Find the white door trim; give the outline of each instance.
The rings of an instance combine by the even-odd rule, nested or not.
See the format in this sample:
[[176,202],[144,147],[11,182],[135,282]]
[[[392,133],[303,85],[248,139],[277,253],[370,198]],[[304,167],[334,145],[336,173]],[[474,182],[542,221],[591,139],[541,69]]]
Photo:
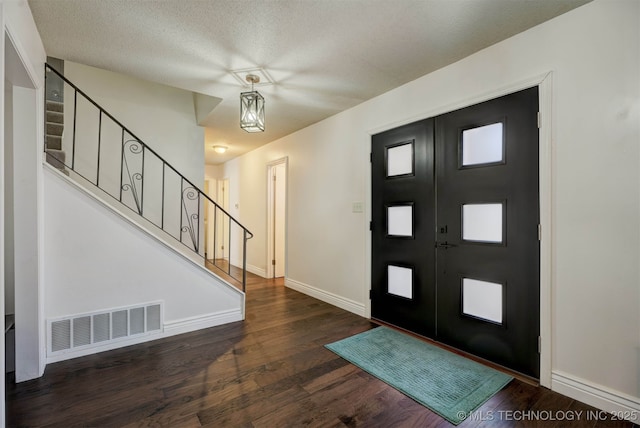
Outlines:
[[[273,243],[275,238],[273,205],[275,200],[273,199],[274,187],[273,172],[276,166],[284,164],[285,168],[285,201],[288,200],[288,156],[267,163],[267,208],[266,206],[267,218],[266,263],[266,278],[274,278],[274,267],[272,263],[274,256]],[[285,208],[285,242],[287,239],[287,226],[288,201]],[[287,276],[287,247],[285,243],[285,276]]]

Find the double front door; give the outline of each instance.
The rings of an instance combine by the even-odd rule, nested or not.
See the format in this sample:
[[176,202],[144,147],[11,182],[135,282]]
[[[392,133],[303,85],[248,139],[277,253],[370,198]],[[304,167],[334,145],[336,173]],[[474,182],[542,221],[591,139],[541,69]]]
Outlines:
[[538,89],[533,88],[391,130],[372,136],[372,274],[371,309],[373,318],[439,341],[533,377],[539,378],[539,256],[538,111]]

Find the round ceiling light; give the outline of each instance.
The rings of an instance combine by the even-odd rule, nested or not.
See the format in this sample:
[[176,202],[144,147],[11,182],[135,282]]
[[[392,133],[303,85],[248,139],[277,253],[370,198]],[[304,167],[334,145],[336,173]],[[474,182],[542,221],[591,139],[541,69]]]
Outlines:
[[227,146],[219,145],[213,145],[212,147],[216,153],[221,154],[225,153],[226,152],[228,148]]

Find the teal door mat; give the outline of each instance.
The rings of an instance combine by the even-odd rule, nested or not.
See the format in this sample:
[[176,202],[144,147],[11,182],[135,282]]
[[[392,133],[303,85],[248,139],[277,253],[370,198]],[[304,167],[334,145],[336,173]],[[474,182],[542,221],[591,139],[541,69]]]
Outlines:
[[324,346],[330,350],[410,397],[454,424],[458,424],[511,381],[512,377],[493,369],[397,331],[384,327],[379,327]]

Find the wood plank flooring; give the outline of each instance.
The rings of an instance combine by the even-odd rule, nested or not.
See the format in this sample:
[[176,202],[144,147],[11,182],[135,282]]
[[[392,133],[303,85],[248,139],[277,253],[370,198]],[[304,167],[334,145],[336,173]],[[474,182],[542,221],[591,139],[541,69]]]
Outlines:
[[[266,280],[248,274],[246,316],[244,321],[49,365],[43,378],[16,385],[9,381],[7,385],[7,426],[12,427],[299,427],[451,427],[448,422],[419,404],[325,349],[323,345],[375,327],[365,319],[284,287],[281,280]],[[515,380],[486,403],[459,427],[541,426],[546,427],[632,427],[632,423],[605,417],[595,409],[543,388]],[[539,421],[532,416],[536,410],[541,417],[583,413],[580,420]],[[593,412],[589,421],[586,416],[589,411]]]
[[[229,265],[228,261],[224,259],[205,259],[205,267],[243,292],[242,279],[243,272],[241,268],[233,265]],[[253,274],[247,273],[247,278]]]

